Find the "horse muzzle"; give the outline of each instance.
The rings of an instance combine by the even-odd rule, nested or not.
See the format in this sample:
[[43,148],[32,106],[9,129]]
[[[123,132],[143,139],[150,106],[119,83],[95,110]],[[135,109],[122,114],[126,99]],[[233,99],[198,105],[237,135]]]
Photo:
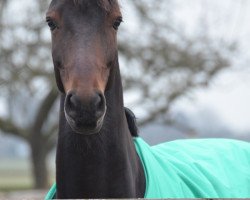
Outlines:
[[106,111],[106,101],[104,95],[100,92],[96,92],[95,91],[93,95],[88,95],[88,97],[82,98],[72,91],[69,91],[66,97],[64,108],[67,121],[74,132],[85,135],[90,135],[98,133],[101,130]]

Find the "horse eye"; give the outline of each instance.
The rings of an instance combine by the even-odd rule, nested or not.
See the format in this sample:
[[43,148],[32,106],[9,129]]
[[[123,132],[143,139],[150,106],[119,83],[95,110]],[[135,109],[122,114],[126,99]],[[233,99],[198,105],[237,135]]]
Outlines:
[[119,30],[118,29],[120,25],[122,21],[123,23],[122,17],[120,17],[117,19],[116,20],[113,25],[113,27],[115,30]]
[[47,19],[46,21],[51,31],[52,31],[57,28],[57,27],[56,23],[52,20],[51,19]]

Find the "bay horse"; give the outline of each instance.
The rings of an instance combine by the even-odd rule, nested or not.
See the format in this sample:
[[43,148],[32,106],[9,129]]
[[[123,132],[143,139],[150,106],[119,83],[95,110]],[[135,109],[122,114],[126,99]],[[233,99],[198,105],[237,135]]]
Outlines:
[[[51,31],[52,39],[52,53],[56,82],[61,95],[60,106],[59,132],[58,137],[56,161],[56,182],[49,193],[47,199],[54,198],[72,199],[83,198],[139,198],[148,197],[152,198],[175,197],[183,198],[194,197],[234,197],[238,194],[244,194],[240,197],[250,197],[250,175],[243,172],[250,162],[246,157],[250,155],[249,145],[242,142],[236,142],[216,140],[208,141],[197,140],[186,142],[176,142],[151,148],[138,137],[135,121],[135,117],[129,109],[124,108],[122,83],[119,68],[117,44],[117,32],[122,21],[122,16],[117,0],[52,0],[46,16],[46,20]],[[243,166],[240,175],[235,173],[235,183],[242,176],[247,177],[247,181],[243,181],[241,187],[242,193],[230,193],[236,185],[218,181],[212,185],[211,181],[221,177],[222,170],[215,172],[212,167],[217,163],[216,170],[222,169],[218,157],[224,157],[213,151],[215,145],[221,147],[228,147],[218,150],[224,153],[234,146],[241,146],[243,152],[249,152],[243,156],[238,155],[230,158],[240,157]],[[205,157],[200,155],[192,157],[190,155],[202,152],[208,152]],[[164,168],[168,169],[164,176],[155,173],[162,172]],[[209,160],[208,164],[202,161]],[[164,162],[166,167],[161,167]],[[226,185],[223,190],[221,185]],[[168,152],[166,157],[164,151]],[[146,163],[151,163],[149,167]],[[151,183],[152,179],[156,183]]]
[[145,179],[142,165],[136,152],[128,125],[127,120],[134,121],[129,111],[124,109],[122,84],[119,70],[116,35],[119,26],[122,21],[122,17],[117,0],[52,0],[46,16],[46,20],[51,31],[52,39],[52,52],[56,81],[61,94],[60,113],[59,132],[57,149],[56,166],[57,198],[67,198],[140,197],[144,196],[145,186]]

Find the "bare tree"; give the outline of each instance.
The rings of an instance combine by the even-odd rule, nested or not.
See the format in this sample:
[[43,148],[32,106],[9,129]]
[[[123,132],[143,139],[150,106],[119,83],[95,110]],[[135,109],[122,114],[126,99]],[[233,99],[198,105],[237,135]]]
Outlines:
[[129,1],[130,9],[134,9],[137,17],[137,29],[133,35],[129,35],[126,30],[122,30],[122,35],[120,38],[120,51],[125,64],[122,69],[125,80],[125,90],[135,90],[137,94],[137,98],[132,103],[134,108],[140,107],[146,110],[144,116],[139,119],[139,124],[143,125],[155,120],[161,118],[164,123],[169,122],[169,110],[174,102],[185,95],[193,89],[199,87],[206,87],[213,78],[222,70],[230,66],[230,56],[234,51],[235,47],[235,43],[228,44],[220,40],[214,40],[208,36],[206,26],[201,33],[192,38],[185,35],[184,26],[179,26],[171,14],[174,7],[174,1],[159,1],[157,2],[149,0],[138,0],[136,1]]
[[33,168],[34,184],[34,188],[45,188],[48,184],[48,171],[46,161],[47,155],[53,148],[55,144],[55,133],[57,129],[56,120],[52,120],[48,117],[54,107],[58,94],[53,80],[52,67],[52,63],[50,57],[50,43],[45,34],[45,27],[44,16],[45,10],[48,5],[48,1],[40,1],[32,7],[27,6],[27,8],[21,7],[20,11],[25,12],[22,20],[8,20],[13,11],[11,5],[15,1],[5,1],[5,4],[1,4],[0,33],[0,61],[1,65],[0,72],[0,97],[5,100],[6,115],[0,116],[0,128],[4,133],[16,136],[26,141],[29,145],[31,152],[31,159]]
[[[23,139],[29,144],[31,151],[31,158],[33,169],[35,188],[45,188],[48,183],[48,174],[46,162],[47,155],[54,148],[57,128],[57,118],[53,117],[56,109],[57,92],[53,76],[53,70],[50,52],[50,39],[44,18],[49,1],[40,0],[34,1],[30,4],[15,0],[1,0],[0,6],[0,97],[5,103],[5,114],[0,117],[0,128],[3,133],[13,135]],[[219,41],[213,41],[204,33],[203,37],[190,39],[178,28],[174,26],[174,19],[168,20],[171,16],[173,5],[159,0],[157,5],[154,0],[127,1],[136,15],[139,31],[135,34],[131,34],[126,26],[119,31],[120,39],[119,46],[122,62],[121,61],[125,91],[135,91],[139,94],[133,103],[135,107],[144,107],[146,116],[139,120],[141,125],[148,123],[162,116],[167,119],[170,106],[179,98],[195,87],[207,85],[212,78],[221,70],[230,65],[229,60],[224,55],[224,51],[230,51],[230,46],[226,46],[222,49],[217,48]],[[21,14],[14,17],[13,4],[19,4]],[[166,8],[169,13],[166,18]]]

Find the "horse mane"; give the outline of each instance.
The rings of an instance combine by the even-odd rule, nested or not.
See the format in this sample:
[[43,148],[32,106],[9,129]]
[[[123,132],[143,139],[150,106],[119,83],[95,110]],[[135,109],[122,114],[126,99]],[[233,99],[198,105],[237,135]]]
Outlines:
[[[96,1],[96,4],[102,9],[106,12],[108,13],[112,10],[113,6],[118,4],[117,1],[118,0],[89,0],[92,1]],[[81,6],[88,5],[88,1],[87,3],[86,0],[73,0],[75,5],[77,6]]]
[[125,107],[124,110],[125,108],[125,112],[128,124],[129,130],[131,134],[133,137],[137,137],[139,136],[138,131],[138,129],[136,121],[136,117],[132,111],[128,108]]

